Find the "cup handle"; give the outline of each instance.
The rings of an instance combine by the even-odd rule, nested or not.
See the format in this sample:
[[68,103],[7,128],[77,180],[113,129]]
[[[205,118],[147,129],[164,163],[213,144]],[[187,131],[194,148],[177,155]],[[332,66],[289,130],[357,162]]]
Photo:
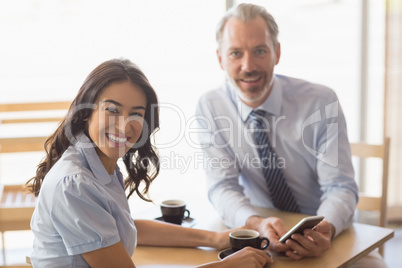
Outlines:
[[189,218],[190,216],[190,211],[187,209],[185,209],[183,219],[185,220]]
[[264,237],[260,238],[260,246],[262,242],[265,241],[266,241],[266,245],[265,243],[261,248],[262,249],[266,249],[269,245],[270,242],[268,238]]

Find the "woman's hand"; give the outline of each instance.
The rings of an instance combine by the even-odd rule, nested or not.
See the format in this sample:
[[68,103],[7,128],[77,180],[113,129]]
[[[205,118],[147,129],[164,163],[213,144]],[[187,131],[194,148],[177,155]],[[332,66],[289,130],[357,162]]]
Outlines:
[[223,266],[218,267],[239,267],[244,268],[242,267],[253,268],[260,268],[264,267],[268,263],[273,263],[273,261],[266,251],[249,247],[247,247],[235,253],[230,255],[224,259],[223,259],[221,263]]
[[228,230],[226,231],[218,232],[214,235],[216,239],[214,248],[220,250],[226,249],[231,247],[230,242],[229,233],[234,230]]

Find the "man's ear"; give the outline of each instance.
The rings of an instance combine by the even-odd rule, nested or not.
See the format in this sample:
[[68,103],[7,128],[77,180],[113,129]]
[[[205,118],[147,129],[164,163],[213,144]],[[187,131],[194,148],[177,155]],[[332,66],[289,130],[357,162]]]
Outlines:
[[276,48],[275,55],[276,53],[276,61],[275,65],[277,65],[279,62],[281,54],[281,47],[279,42],[278,41]]
[[222,59],[220,49],[219,51],[219,47],[216,51],[217,56],[221,69],[224,70],[222,63]]

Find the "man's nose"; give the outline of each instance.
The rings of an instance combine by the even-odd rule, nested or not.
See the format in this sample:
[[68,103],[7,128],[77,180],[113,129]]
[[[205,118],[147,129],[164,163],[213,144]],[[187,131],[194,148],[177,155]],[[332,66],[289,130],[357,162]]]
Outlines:
[[252,54],[248,53],[245,53],[242,59],[242,70],[246,72],[251,72],[255,70],[256,70],[256,66],[255,59]]

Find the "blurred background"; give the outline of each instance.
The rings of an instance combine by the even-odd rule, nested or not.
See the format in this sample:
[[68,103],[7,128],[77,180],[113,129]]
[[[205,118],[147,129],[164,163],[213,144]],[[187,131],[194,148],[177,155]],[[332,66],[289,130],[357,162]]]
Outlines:
[[[161,130],[154,136],[161,155],[161,173],[151,188],[151,197],[156,201],[163,198],[195,196],[205,200],[206,194],[202,158],[196,144],[194,113],[198,98],[207,91],[219,86],[225,79],[216,59],[215,25],[228,7],[246,1],[202,0],[154,0],[150,1],[130,0],[105,1],[101,0],[1,0],[0,5],[0,103],[71,101],[86,77],[98,64],[109,59],[123,57],[135,62],[144,72],[157,92],[161,103]],[[262,0],[249,2],[265,6],[275,18],[279,26],[282,55],[276,73],[301,78],[326,85],[334,89],[339,98],[347,120],[350,141],[364,141],[381,144],[385,135],[392,137],[389,203],[396,212],[392,215],[397,221],[402,201],[398,193],[401,189],[399,177],[402,172],[397,161],[402,145],[400,130],[395,122],[402,112],[396,102],[400,98],[395,87],[398,82],[389,78],[399,74],[401,50],[392,44],[400,42],[401,30],[397,27],[400,17],[391,17],[393,13],[400,14],[400,1],[370,0]],[[37,165],[43,156],[43,153],[4,154],[0,154],[0,184],[16,184],[23,183],[33,176]],[[0,137],[50,134],[55,128],[56,124],[45,124],[39,128],[17,128],[2,126],[0,121]],[[365,172],[365,180],[358,182],[367,192],[379,193],[378,183],[370,183],[381,174],[380,164],[375,161],[356,173]],[[6,240],[21,241],[19,237],[28,243],[25,255],[29,255],[31,234],[26,232],[5,233]],[[130,202],[134,216],[143,212],[149,205],[134,197]],[[390,56],[389,51],[392,46],[397,54]]]

